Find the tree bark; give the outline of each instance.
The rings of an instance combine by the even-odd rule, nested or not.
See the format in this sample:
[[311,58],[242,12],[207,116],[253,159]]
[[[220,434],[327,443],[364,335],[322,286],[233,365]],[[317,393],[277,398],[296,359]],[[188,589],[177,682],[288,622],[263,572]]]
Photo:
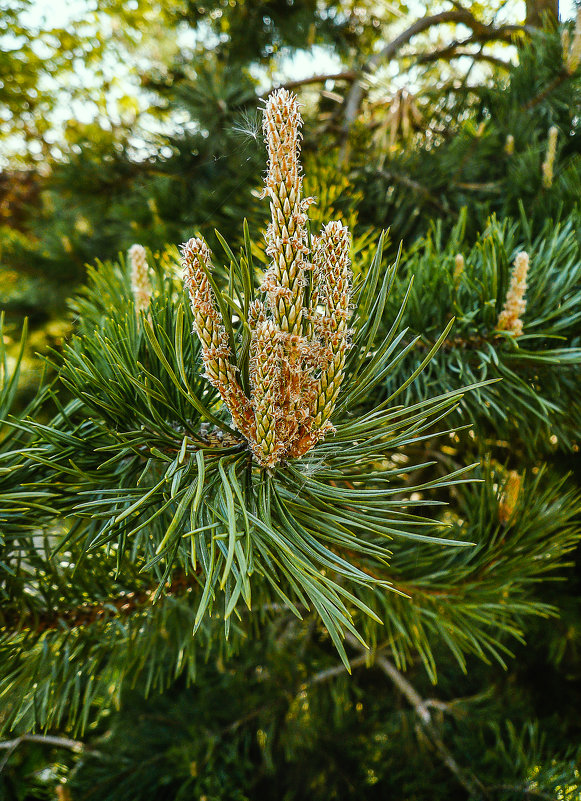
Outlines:
[[559,4],[558,0],[527,0],[526,5],[526,25],[538,28],[544,27],[552,22],[557,22],[559,15]]

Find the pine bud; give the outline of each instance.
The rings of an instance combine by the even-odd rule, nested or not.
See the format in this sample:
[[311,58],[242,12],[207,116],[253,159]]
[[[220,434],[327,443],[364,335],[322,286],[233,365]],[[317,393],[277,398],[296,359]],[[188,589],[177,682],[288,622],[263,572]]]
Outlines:
[[253,452],[260,463],[269,467],[273,466],[278,460],[280,454],[285,448],[286,443],[279,438],[280,428],[277,424],[283,414],[280,405],[280,389],[282,350],[278,331],[273,320],[265,320],[252,332],[250,374],[256,429],[255,441],[252,445]]
[[313,256],[313,270],[319,304],[323,307],[323,314],[313,314],[315,332],[320,338],[328,350],[328,363],[321,371],[313,413],[313,429],[317,430],[324,426],[332,414],[343,377],[343,372],[350,333],[348,322],[352,275],[349,256],[351,239],[348,229],[336,220],[327,224],[318,238]]
[[581,60],[581,7],[577,9],[575,30],[573,36],[573,41],[570,49],[565,59],[565,68],[568,74],[571,75],[576,72],[577,69]]
[[194,319],[194,329],[198,336],[202,347],[202,359],[205,369],[205,374],[212,385],[216,387],[230,412],[234,426],[245,436],[250,436],[254,426],[254,419],[250,403],[244,394],[238,382],[235,369],[229,360],[231,352],[226,331],[216,306],[207,273],[212,271],[211,256],[210,251],[203,239],[193,238],[182,246],[182,264],[184,275],[184,284],[188,290]]
[[465,263],[464,256],[459,252],[455,257],[455,264],[454,271],[453,275],[454,285],[457,288],[460,282],[460,280],[465,268]]
[[507,156],[512,156],[514,153],[515,142],[513,134],[509,134],[506,139],[504,151]]
[[134,244],[128,251],[128,259],[131,271],[130,274],[131,286],[135,302],[137,312],[148,309],[152,293],[152,287],[149,275],[149,268],[144,247],[138,244]]
[[[264,112],[263,126],[268,154],[268,170],[264,195],[270,200],[271,220],[267,232],[267,253],[272,259],[261,288],[266,297],[250,302],[246,319],[250,334],[250,358],[249,362],[250,398],[245,395],[239,384],[236,369],[230,361],[232,351],[208,278],[211,268],[210,253],[203,239],[192,239],[182,247],[185,286],[189,291],[195,329],[202,346],[202,356],[208,380],[217,388],[223,401],[232,414],[232,422],[245,437],[256,460],[263,467],[272,468],[284,458],[300,458],[334,428],[330,422],[342,381],[350,334],[349,328],[352,276],[349,257],[351,239],[347,228],[338,222],[329,222],[314,242],[313,265],[308,260],[307,209],[314,199],[301,199],[302,183],[298,158],[301,120],[296,98],[283,88],[269,96]],[[305,306],[306,271],[312,269],[313,277],[309,307]]]
[[498,318],[497,329],[506,331],[515,336],[520,336],[523,332],[523,324],[522,317],[526,308],[526,301],[524,297],[527,286],[526,280],[529,266],[529,256],[525,251],[521,251],[516,256],[510,282],[503,309]]
[[268,152],[268,170],[264,193],[270,200],[272,219],[267,231],[267,252],[272,261],[262,286],[267,295],[268,305],[278,325],[290,334],[300,334],[303,311],[304,277],[307,234],[304,214],[305,206],[301,199],[302,183],[299,164],[301,118],[296,97],[283,88],[272,93],[267,99],[263,119],[263,130]]
[[556,153],[556,149],[558,133],[558,129],[556,126],[552,126],[549,130],[547,148],[545,159],[542,165],[543,185],[546,188],[551,188],[553,180],[554,164]]
[[502,493],[498,508],[498,518],[501,523],[506,524],[512,516],[516,506],[520,492],[522,480],[518,472],[513,470],[509,474]]

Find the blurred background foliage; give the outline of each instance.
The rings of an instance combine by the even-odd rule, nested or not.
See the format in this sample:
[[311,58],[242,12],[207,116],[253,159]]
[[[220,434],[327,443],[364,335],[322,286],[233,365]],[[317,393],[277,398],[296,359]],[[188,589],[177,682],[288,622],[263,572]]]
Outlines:
[[[538,219],[566,214],[579,198],[579,78],[566,73],[561,35],[547,11],[547,31],[519,25],[520,7],[506,2],[457,8],[435,3],[421,7],[427,17],[446,19],[396,46],[383,62],[375,56],[419,18],[403,4],[285,2],[130,3],[101,0],[61,10],[65,25],[55,28],[48,3],[45,21],[31,0],[5,3],[0,36],[4,45],[0,59],[2,171],[0,178],[0,281],[7,310],[47,319],[82,278],[86,262],[113,257],[137,240],[156,251],[167,242],[180,242],[197,229],[214,243],[214,227],[232,243],[239,235],[238,219],[252,214],[251,192],[260,186],[263,157],[256,105],[273,85],[298,83],[307,121],[304,150],[315,153],[327,186],[348,179],[340,194],[359,196],[359,229],[390,226],[395,248],[403,238],[406,246],[425,232],[435,216],[451,228],[465,206],[471,236],[481,230],[489,213],[517,215],[519,200]],[[541,168],[551,125],[558,126],[557,163],[552,187],[543,188]],[[355,94],[360,96],[354,110],[348,107]]]
[[[580,431],[579,378],[581,267],[581,71],[574,61],[576,7],[552,2],[400,2],[288,0],[82,0],[70,5],[27,0],[0,0],[0,304],[6,315],[2,334],[9,363],[18,355],[22,317],[30,318],[19,393],[2,407],[2,418],[32,402],[42,366],[33,354],[61,348],[75,328],[80,306],[66,304],[85,279],[87,264],[113,259],[137,241],[164,260],[167,246],[201,233],[216,248],[216,227],[236,252],[245,216],[255,234],[265,227],[266,206],[258,200],[265,166],[258,103],[276,85],[292,87],[303,102],[305,189],[317,198],[313,222],[340,215],[354,231],[354,268],[364,274],[370,264],[366,249],[377,228],[390,227],[387,255],[393,260],[403,240],[403,256],[387,327],[411,277],[415,277],[405,323],[422,340],[400,367],[411,373],[453,314],[457,319],[452,338],[406,395],[406,403],[483,378],[506,379],[465,397],[463,412],[473,426],[462,441],[421,446],[454,467],[485,455],[482,488],[451,492],[450,522],[489,553],[484,572],[471,572],[470,555],[422,557],[421,571],[413,548],[399,552],[399,579],[416,587],[405,630],[385,628],[415,693],[396,683],[378,658],[372,666],[353,648],[353,678],[338,670],[328,634],[309,617],[302,623],[285,616],[256,623],[256,637],[241,636],[233,655],[209,646],[196,660],[194,688],[173,664],[160,667],[165,693],[144,701],[145,677],[114,687],[80,740],[72,727],[54,728],[55,742],[28,738],[0,743],[0,798],[15,799],[305,799],[397,798],[406,799],[581,799],[581,578],[577,540]],[[531,252],[530,326],[521,342],[489,343],[516,250]],[[469,604],[473,628],[497,621],[503,665],[478,658],[478,646],[452,647]],[[519,489],[519,523],[505,544],[507,489],[516,470],[527,475]],[[556,153],[550,181],[543,169],[551,128],[556,128]],[[142,623],[129,617],[115,621],[129,645]],[[164,605],[149,619],[161,638],[167,635]],[[145,594],[144,579],[132,573],[120,587]],[[71,583],[71,574],[54,567],[52,591]],[[545,562],[562,580],[537,584]],[[454,273],[458,253],[465,261],[463,274]],[[7,453],[19,443],[4,433]],[[94,556],[95,574],[107,571]],[[455,575],[443,590],[442,573]]]

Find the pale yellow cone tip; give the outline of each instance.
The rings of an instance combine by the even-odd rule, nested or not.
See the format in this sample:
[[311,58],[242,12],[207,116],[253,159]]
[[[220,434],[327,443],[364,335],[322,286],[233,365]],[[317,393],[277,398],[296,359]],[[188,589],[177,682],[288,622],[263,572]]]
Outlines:
[[149,306],[152,293],[152,287],[150,278],[146,252],[144,247],[139,244],[133,244],[128,251],[128,261],[130,269],[130,274],[131,286],[137,311],[146,310]]

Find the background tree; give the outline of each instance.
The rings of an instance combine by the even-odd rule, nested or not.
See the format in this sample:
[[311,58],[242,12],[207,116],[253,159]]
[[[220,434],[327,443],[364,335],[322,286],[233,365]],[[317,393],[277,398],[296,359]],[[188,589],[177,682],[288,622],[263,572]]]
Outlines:
[[[14,278],[25,270],[31,279],[51,277],[56,302],[62,288],[81,276],[91,257],[110,258],[139,240],[155,248],[186,238],[193,222],[190,209],[213,245],[213,228],[237,237],[235,222],[242,211],[235,201],[260,181],[260,155],[256,142],[256,94],[269,89],[273,82],[288,81],[290,58],[317,59],[334,65],[331,73],[308,74],[297,82],[305,87],[309,111],[317,116],[321,124],[313,130],[320,156],[321,143],[329,154],[329,166],[339,157],[344,160],[350,132],[394,127],[386,118],[394,96],[407,84],[422,99],[424,120],[443,114],[440,134],[426,130],[426,144],[442,133],[453,118],[462,118],[477,99],[471,90],[461,108],[446,110],[458,93],[450,85],[477,70],[477,87],[486,84],[511,40],[525,29],[511,20],[506,5],[442,9],[436,3],[426,7],[426,17],[411,19],[396,4],[379,10],[373,5],[319,7],[315,3],[100,4],[63,30],[31,24],[23,5],[12,26],[29,44],[9,56],[42,94],[35,101],[27,93],[26,84],[15,93],[19,99],[4,135],[13,144],[28,130],[24,153],[39,152],[43,171],[13,172],[22,153],[13,148],[5,186],[35,186],[33,194],[22,197],[11,189],[4,202],[11,226],[4,228],[4,282],[9,299],[6,303],[21,310],[46,307],[45,292],[18,292]],[[419,123],[403,112],[398,124],[405,140]],[[369,196],[369,176],[358,171],[351,177]],[[361,223],[384,224],[367,213]],[[377,161],[385,161],[385,148],[380,143]],[[47,49],[40,59],[30,44]],[[408,232],[403,225],[393,240]],[[71,118],[68,108],[73,104],[76,112]]]

